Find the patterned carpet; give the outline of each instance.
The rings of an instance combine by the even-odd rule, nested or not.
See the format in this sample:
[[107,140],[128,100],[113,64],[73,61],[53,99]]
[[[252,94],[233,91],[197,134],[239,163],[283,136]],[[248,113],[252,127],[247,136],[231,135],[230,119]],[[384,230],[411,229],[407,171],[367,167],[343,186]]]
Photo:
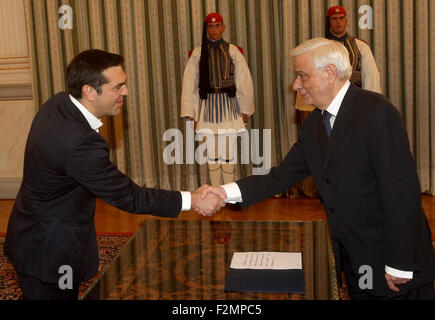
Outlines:
[[[79,298],[83,293],[99,275],[105,266],[118,254],[121,249],[131,238],[132,234],[105,234],[103,235],[97,235],[97,240],[99,251],[99,265],[97,274],[93,278],[86,282],[81,284],[80,289]],[[11,263],[4,255],[3,249],[5,238],[5,234],[0,234],[0,300],[20,300],[22,296],[22,292],[18,285],[15,271]]]
[[[99,265],[97,274],[93,278],[86,282],[81,284],[79,294],[79,298],[99,275],[105,266],[118,254],[125,244],[129,241],[133,234],[102,234],[97,236],[97,240],[99,251]],[[5,234],[0,233],[0,300],[20,300],[22,296],[22,292],[17,283],[16,274],[13,267],[9,261],[4,255],[3,249],[5,238]],[[340,300],[349,300],[349,299],[345,285],[340,292]],[[435,239],[433,239],[433,244],[435,248]],[[343,278],[343,283],[345,283],[344,276]]]

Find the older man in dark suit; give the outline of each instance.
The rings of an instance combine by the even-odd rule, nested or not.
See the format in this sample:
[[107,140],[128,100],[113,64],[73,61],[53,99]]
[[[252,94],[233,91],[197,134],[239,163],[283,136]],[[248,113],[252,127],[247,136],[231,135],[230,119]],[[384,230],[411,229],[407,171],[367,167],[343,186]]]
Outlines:
[[[215,196],[204,201],[200,197],[199,189],[195,192],[183,192],[143,188],[137,185],[109,161],[109,150],[106,142],[98,132],[102,123],[99,119],[103,116],[117,115],[123,106],[124,100],[128,93],[125,74],[122,67],[123,60],[122,56],[98,50],[88,50],[81,53],[72,60],[67,69],[67,78],[69,93],[57,93],[42,106],[33,121],[26,145],[23,181],[8,223],[5,252],[17,271],[19,283],[23,291],[24,299],[77,299],[80,282],[90,279],[97,272],[98,258],[94,218],[96,196],[124,211],[176,218],[180,211],[200,206],[209,214],[224,205],[224,201]],[[71,274],[73,286],[60,282],[68,270]]]
[[230,201],[242,202],[242,206],[247,206],[288,189],[308,176],[312,175],[326,211],[339,275],[344,271],[350,296],[354,299],[433,299],[433,281],[435,277],[434,252],[427,220],[421,205],[420,188],[414,160],[410,152],[408,138],[401,118],[395,107],[381,95],[361,89],[350,83],[351,68],[347,51],[341,43],[321,38],[317,38],[305,42],[292,51],[294,71],[297,76],[292,88],[299,92],[306,103],[317,107],[306,120],[295,143],[280,166],[271,169],[269,175],[248,177],[234,183],[218,187],[211,187],[202,194],[213,192]]

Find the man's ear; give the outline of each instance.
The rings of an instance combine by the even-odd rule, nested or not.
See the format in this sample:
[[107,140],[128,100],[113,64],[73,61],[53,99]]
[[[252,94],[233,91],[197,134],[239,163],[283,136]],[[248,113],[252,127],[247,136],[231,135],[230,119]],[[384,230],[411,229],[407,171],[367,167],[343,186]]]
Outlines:
[[330,85],[334,84],[338,77],[338,71],[337,67],[333,64],[330,64],[326,66],[326,69],[328,81]]
[[94,101],[97,94],[96,89],[89,85],[83,85],[82,88],[82,97],[88,101],[92,102],[93,101]]

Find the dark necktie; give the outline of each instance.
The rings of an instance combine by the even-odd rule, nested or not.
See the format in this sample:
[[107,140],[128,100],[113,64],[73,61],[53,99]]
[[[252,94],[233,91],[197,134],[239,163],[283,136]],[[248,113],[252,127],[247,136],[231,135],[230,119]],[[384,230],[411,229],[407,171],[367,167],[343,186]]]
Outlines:
[[332,115],[332,114],[324,110],[322,114],[323,120],[324,125],[325,125],[327,137],[329,138],[332,129],[331,126],[330,119]]

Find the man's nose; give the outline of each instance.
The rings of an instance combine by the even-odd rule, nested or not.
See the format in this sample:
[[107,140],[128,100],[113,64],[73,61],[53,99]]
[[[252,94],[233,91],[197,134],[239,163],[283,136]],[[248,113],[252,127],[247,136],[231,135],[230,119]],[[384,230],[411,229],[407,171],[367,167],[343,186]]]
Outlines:
[[124,96],[127,96],[128,94],[128,88],[125,84],[123,87],[123,91],[120,93]]
[[297,90],[301,89],[301,81],[299,77],[300,76],[297,76],[292,85],[292,89],[295,91],[299,91]]

